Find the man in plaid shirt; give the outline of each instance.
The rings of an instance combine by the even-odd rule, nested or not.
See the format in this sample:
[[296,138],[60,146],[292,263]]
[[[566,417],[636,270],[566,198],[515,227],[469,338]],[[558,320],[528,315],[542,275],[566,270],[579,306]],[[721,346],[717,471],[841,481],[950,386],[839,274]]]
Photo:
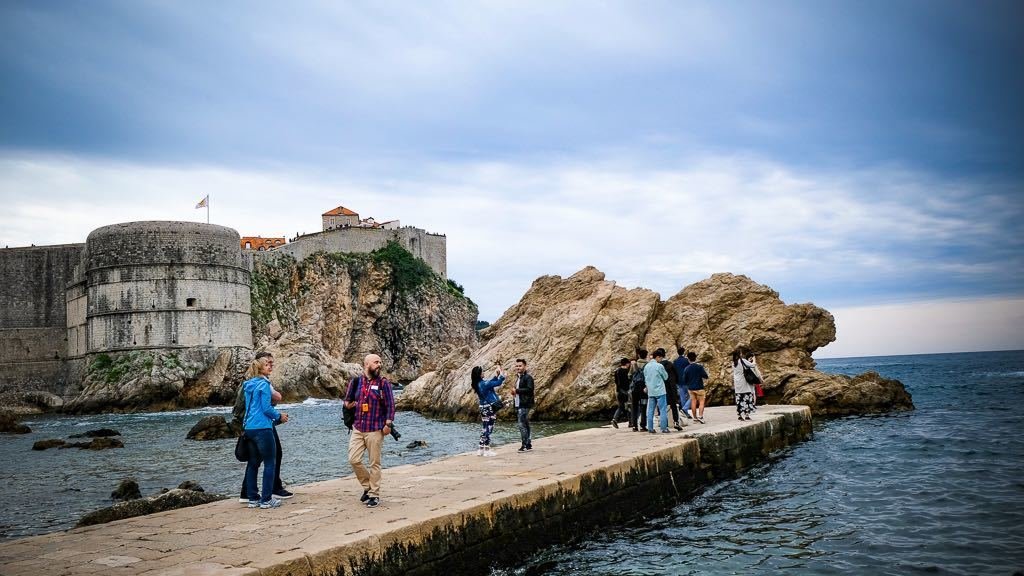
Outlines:
[[[391,385],[389,381],[381,376],[381,358],[374,353],[364,357],[364,374],[350,383],[345,404],[347,408],[356,410],[356,416],[350,437],[349,448],[349,462],[358,480],[364,489],[360,501],[365,502],[367,507],[372,508],[379,505],[379,493],[381,473],[381,456],[384,437],[390,433],[395,411],[395,404]],[[369,471],[363,463],[363,454],[369,452]]]

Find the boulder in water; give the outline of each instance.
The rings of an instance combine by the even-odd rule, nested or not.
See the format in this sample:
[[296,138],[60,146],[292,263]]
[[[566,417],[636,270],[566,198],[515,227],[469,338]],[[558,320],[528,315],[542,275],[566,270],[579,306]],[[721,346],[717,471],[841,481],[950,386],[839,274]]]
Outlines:
[[411,449],[420,448],[428,446],[428,442],[421,440],[414,440],[407,445],[406,449]]
[[95,438],[88,442],[78,442],[66,443],[60,446],[61,449],[70,448],[77,448],[91,450],[100,450],[112,448],[123,448],[124,444],[119,439],[103,437],[101,438]]
[[190,429],[187,434],[186,439],[197,440],[214,440],[228,438],[234,438],[238,436],[240,432],[232,425],[228,423],[222,415],[210,415],[203,418]]
[[186,490],[190,490],[200,492],[205,492],[204,488],[196,482],[191,480],[186,480],[179,485],[177,489]]
[[31,429],[26,425],[19,423],[18,418],[19,417],[12,412],[6,411],[0,411],[0,433],[13,434],[21,434],[30,433]]
[[47,439],[45,440],[36,441],[32,446],[32,450],[40,451],[52,448],[60,447],[64,447],[66,443],[64,440],[58,439]]
[[104,437],[121,436],[120,432],[112,429],[100,428],[102,429],[93,430],[82,433],[69,436],[69,438],[95,438]]
[[79,520],[75,527],[80,527],[98,524],[180,508],[194,506],[225,499],[224,495],[217,495],[191,490],[174,489],[158,496],[146,498],[141,498],[115,504],[112,506],[88,513]]
[[112,500],[119,501],[127,501],[140,498],[142,497],[138,483],[134,478],[127,478],[122,480],[115,490],[110,495]]

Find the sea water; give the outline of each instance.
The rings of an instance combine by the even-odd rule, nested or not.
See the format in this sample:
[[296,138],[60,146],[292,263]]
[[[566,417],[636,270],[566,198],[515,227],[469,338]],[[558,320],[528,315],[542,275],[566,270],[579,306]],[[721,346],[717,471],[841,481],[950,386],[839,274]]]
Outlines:
[[[494,575],[817,574],[1010,574],[1024,567],[1024,351],[819,360],[819,370],[850,375],[873,369],[908,386],[917,408],[913,412],[816,420],[812,439],[790,447],[735,478],[709,487],[692,499],[659,516],[637,519],[621,526],[588,533],[575,542],[526,554],[518,566],[496,569]],[[233,459],[234,440],[197,442],[184,439],[189,428],[203,416],[219,412],[230,418],[227,407],[167,413],[29,417],[32,434],[0,437],[0,478],[7,491],[0,520],[0,538],[12,538],[68,528],[84,513],[110,504],[109,494],[123,477],[135,477],[146,495],[191,478],[209,490],[237,497],[245,465]],[[284,481],[299,484],[350,474],[338,401],[313,400],[283,407],[294,419],[279,428],[284,448]],[[403,435],[401,442],[385,441],[385,466],[421,462],[475,449],[479,424],[435,421],[404,411],[396,419]],[[125,448],[94,452],[72,449],[31,452],[32,442],[102,427],[121,430]],[[603,423],[535,423],[535,438]],[[519,444],[515,423],[499,422],[495,442]],[[411,440],[426,440],[426,448],[405,448]]]

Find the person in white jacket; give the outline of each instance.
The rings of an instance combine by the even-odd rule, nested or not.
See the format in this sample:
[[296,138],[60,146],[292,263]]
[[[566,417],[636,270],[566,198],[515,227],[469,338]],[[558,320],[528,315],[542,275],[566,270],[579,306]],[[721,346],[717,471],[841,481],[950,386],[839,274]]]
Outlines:
[[747,362],[743,349],[737,349],[732,354],[733,381],[738,420],[750,420],[750,414],[754,408],[755,399],[754,394],[754,383],[748,381],[744,373],[745,368],[753,372],[759,383],[762,379],[755,363]]

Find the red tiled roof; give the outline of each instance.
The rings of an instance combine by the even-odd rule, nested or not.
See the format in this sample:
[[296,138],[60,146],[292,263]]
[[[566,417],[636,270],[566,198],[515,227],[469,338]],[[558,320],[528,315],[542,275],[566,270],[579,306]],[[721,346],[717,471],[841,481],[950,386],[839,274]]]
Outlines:
[[335,207],[336,208],[324,213],[323,216],[336,216],[340,215],[349,216],[359,216],[356,212],[342,206]]

